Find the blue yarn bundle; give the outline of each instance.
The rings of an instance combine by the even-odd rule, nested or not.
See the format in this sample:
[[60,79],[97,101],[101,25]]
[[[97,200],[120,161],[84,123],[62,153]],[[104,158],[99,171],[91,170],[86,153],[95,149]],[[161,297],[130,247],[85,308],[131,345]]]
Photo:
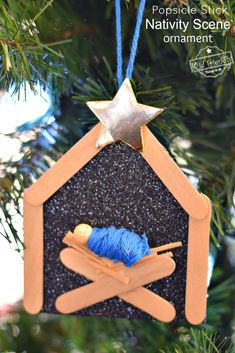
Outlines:
[[151,253],[146,235],[139,236],[139,235],[124,228],[118,229],[113,226],[109,226],[111,227],[99,228],[94,227],[87,244],[88,248],[92,251],[97,255],[101,257],[106,257],[116,262],[122,261],[127,267],[129,267],[141,259],[146,255]]

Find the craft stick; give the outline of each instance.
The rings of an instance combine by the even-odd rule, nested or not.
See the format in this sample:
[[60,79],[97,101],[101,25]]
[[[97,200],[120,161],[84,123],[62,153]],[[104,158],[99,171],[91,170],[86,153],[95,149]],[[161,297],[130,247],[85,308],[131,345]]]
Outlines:
[[77,143],[54,164],[52,168],[48,169],[38,180],[38,181],[29,187],[25,192],[26,201],[32,205],[42,205],[49,198],[59,189],[100,151],[102,147],[98,149],[96,146],[96,142],[102,125],[103,124],[99,123],[90,131]]
[[108,276],[113,278],[125,284],[127,284],[130,282],[130,278],[129,277],[122,274],[117,271],[114,270],[108,267],[104,264],[99,264],[93,261],[94,260],[89,260],[89,263],[95,268],[108,275]]
[[[176,314],[175,310],[172,304],[163,298],[147,289],[143,287],[139,287],[132,291],[125,293],[120,294],[119,297],[127,302],[144,311],[156,319],[165,322],[170,322],[175,318]],[[92,267],[84,256],[77,254],[76,249],[68,248],[61,251],[60,257],[63,264],[70,269],[76,272],[78,272],[82,275],[93,281],[98,281],[105,277],[104,274],[95,272]],[[58,311],[60,311],[58,307]],[[57,301],[56,306],[57,308]]]
[[173,305],[166,300],[155,293],[143,287],[139,287],[134,290],[124,293],[120,294],[119,297],[129,303],[137,307],[142,310],[156,319],[166,323],[170,322],[174,319],[176,315],[176,311]]
[[142,129],[142,134],[144,141],[144,147],[141,153],[143,157],[157,175],[179,203],[186,212],[191,216],[196,219],[202,219],[207,216],[209,209],[208,205],[201,194],[197,191],[182,171],[172,159],[167,151],[154,136],[145,125]]
[[43,207],[40,205],[36,207],[30,205],[24,200],[24,211],[25,215],[24,220],[25,243],[24,258],[25,263],[24,272],[24,307],[26,311],[32,314],[36,314],[42,310],[43,304],[43,235]]
[[[163,254],[152,253],[143,257],[143,258],[133,265],[132,266],[132,267],[149,260],[153,258],[160,257],[158,256],[163,256],[163,255],[165,256],[172,257],[175,255],[171,252],[167,252]],[[116,267],[112,267],[112,269],[118,270],[122,270],[126,268],[126,266],[122,263],[121,263]]]
[[[130,278],[126,276],[125,276],[119,272],[118,271],[124,270],[126,267],[123,263],[113,264],[117,266],[110,267],[108,263],[107,265],[108,266],[107,268],[105,263],[104,261],[104,265],[100,264],[97,262],[93,262],[93,259],[89,261],[91,261],[93,266],[101,271],[125,284],[127,284],[130,282]],[[141,263],[159,255],[155,254],[151,254],[146,256],[145,257],[136,263],[137,264]],[[168,252],[164,254],[166,256],[173,257],[173,253],[172,252]],[[101,258],[102,261],[105,258]]]
[[87,246],[85,246],[77,241],[75,235],[71,232],[69,230],[69,233],[68,231],[63,239],[63,243],[75,249],[86,256],[99,263],[100,263],[100,260],[95,253],[89,250]]
[[[132,267],[140,263],[147,261],[152,258],[155,257],[164,255],[165,256],[173,257],[174,256],[172,252],[167,252],[163,254],[160,254],[154,253],[147,255],[137,262],[136,264],[132,265]],[[114,263],[114,262],[110,260],[112,262],[112,266],[108,265],[108,269],[109,268],[115,271],[120,271],[125,269],[126,267],[122,262]],[[97,256],[97,264],[99,258]],[[101,257],[102,263],[104,258],[102,258]],[[108,258],[107,260],[109,260]]]
[[71,313],[82,309],[120,294],[124,292],[124,293],[134,289],[165,277],[174,272],[175,268],[175,263],[171,258],[162,255],[141,264],[126,269],[122,272],[132,278],[130,282],[127,286],[113,279],[108,279],[105,277],[96,282],[91,283],[82,287],[72,290],[58,297],[56,301],[56,306],[60,312],[67,313]]
[[207,296],[208,257],[209,249],[211,207],[210,200],[205,196],[203,196],[210,210],[208,213],[207,217],[201,220],[197,220],[189,217],[188,249],[187,264],[186,289],[185,308],[185,315],[187,319],[191,324],[196,325],[201,324],[205,318],[206,314]]
[[173,257],[173,253],[172,252],[168,252],[164,254],[162,254],[152,253],[151,254],[144,257],[135,264],[138,264],[144,262],[152,258],[155,258],[161,256],[165,255],[163,256]]
[[174,256],[173,252],[169,252],[171,251],[167,252],[163,254],[158,254],[158,256],[164,256],[162,255],[170,257],[174,257]]
[[101,261],[108,267],[111,268],[115,266],[116,265],[118,264],[116,263],[115,263],[111,260],[110,259],[105,257],[101,257]]
[[162,245],[162,246],[151,248],[151,251],[154,252],[159,252],[167,250],[173,249],[177,247],[181,247],[182,246],[182,242],[173,242],[175,243],[170,243]]

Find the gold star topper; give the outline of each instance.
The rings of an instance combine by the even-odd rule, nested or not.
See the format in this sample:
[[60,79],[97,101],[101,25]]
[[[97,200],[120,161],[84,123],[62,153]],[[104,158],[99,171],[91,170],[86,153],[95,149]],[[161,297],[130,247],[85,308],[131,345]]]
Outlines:
[[88,106],[101,122],[102,126],[100,134],[97,141],[97,147],[100,148],[105,146],[108,144],[121,140],[130,146],[135,149],[139,149],[143,147],[142,127],[144,126],[161,113],[163,109],[145,105],[138,103],[134,94],[130,81],[126,78],[113,99],[109,101],[95,101],[87,102]]

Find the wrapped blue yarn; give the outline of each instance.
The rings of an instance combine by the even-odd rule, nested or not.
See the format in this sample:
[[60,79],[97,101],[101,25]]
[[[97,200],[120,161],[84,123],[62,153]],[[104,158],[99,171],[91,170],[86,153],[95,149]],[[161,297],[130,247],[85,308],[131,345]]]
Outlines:
[[113,226],[102,228],[93,228],[92,232],[87,244],[88,248],[92,251],[97,255],[101,257],[106,257],[116,262],[122,261],[127,267],[129,267],[134,264],[145,256],[151,253],[146,235],[142,235],[140,236],[135,233],[123,228],[118,229]]

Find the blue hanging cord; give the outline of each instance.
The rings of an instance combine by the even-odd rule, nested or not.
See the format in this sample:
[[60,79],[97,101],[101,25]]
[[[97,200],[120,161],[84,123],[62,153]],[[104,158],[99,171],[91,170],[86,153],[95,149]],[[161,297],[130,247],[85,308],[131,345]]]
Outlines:
[[[130,79],[131,79],[133,71],[135,59],[137,51],[138,43],[140,34],[140,30],[143,17],[144,10],[145,8],[146,0],[140,0],[140,3],[138,11],[136,25],[134,34],[131,47],[129,62],[126,71],[126,77]],[[122,0],[115,0],[116,20],[116,32],[117,54],[117,78],[119,87],[121,86],[122,82],[122,61],[123,63],[122,54],[122,43],[121,20],[121,8],[120,1]]]
[[138,42],[140,34],[140,30],[143,17],[144,10],[145,6],[146,0],[141,0],[140,3],[138,11],[137,20],[134,34],[132,43],[129,61],[126,72],[126,77],[130,79],[131,79],[133,71],[136,54],[137,52]]
[[121,8],[120,1],[122,0],[115,0],[116,20],[116,43],[117,63],[117,74],[118,86],[120,87],[122,83],[123,78],[122,67],[123,66],[122,59],[122,39],[121,20]]

